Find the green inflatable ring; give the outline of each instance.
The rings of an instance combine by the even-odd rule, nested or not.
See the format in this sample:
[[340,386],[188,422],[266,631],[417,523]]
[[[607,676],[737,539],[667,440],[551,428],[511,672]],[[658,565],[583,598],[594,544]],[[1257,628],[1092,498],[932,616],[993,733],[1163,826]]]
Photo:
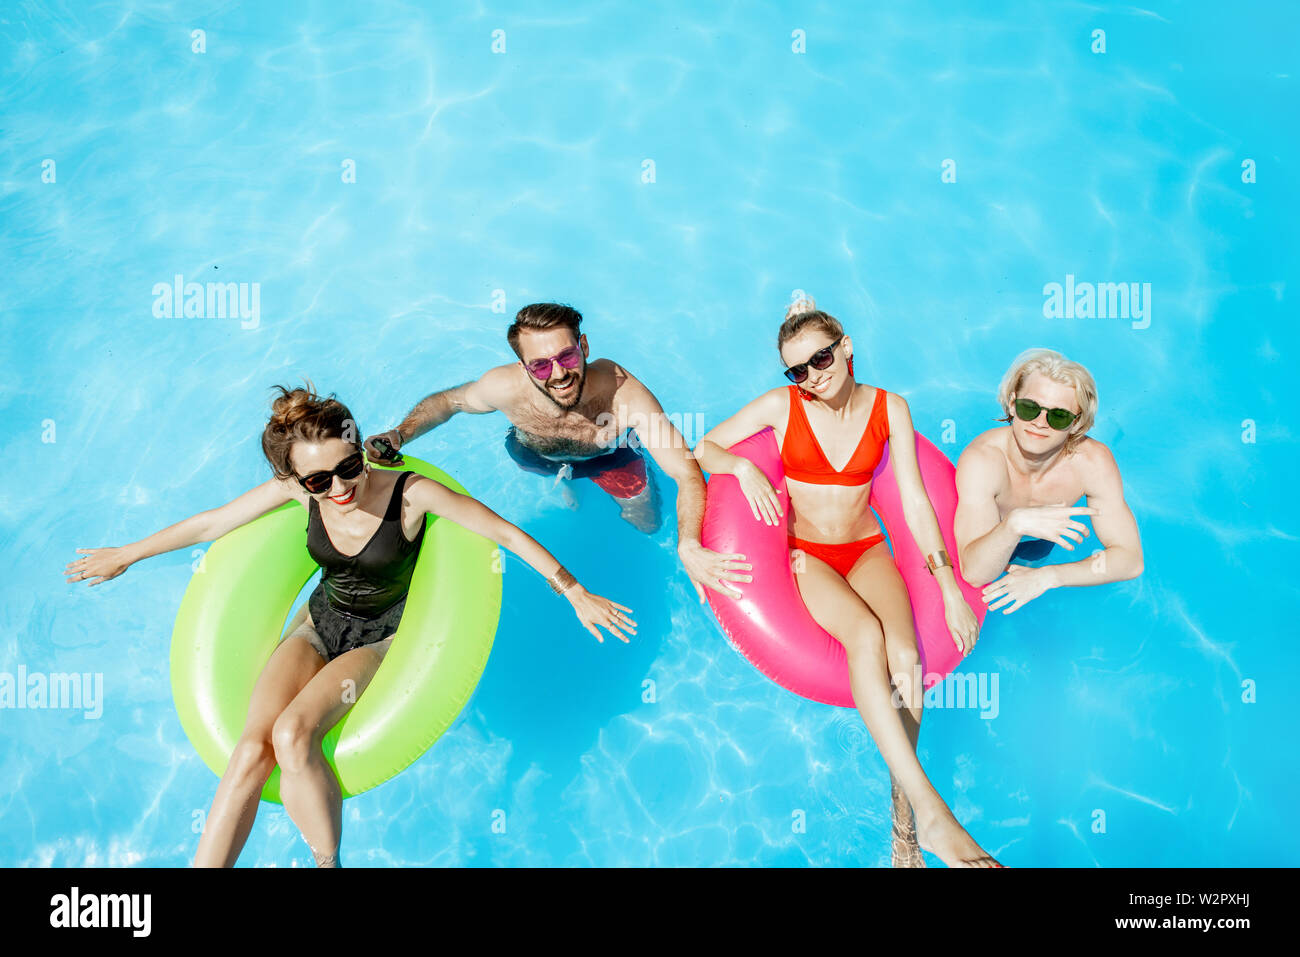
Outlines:
[[[399,628],[376,676],[348,713],[324,738],[323,751],[339,780],[344,798],[380,785],[412,764],[440,737],[467,703],[485,668],[500,616],[502,584],[495,543],[450,521],[430,515]],[[318,567],[306,550],[306,512],[293,501],[214,541],[185,592],[173,630],[170,661],[172,692],[181,723],[192,745],[214,774],[222,775],[242,730],[255,681],[280,641],[296,597]],[[467,495],[461,485],[436,466],[407,456],[404,467]],[[262,799],[280,803],[278,766],[263,789]]]

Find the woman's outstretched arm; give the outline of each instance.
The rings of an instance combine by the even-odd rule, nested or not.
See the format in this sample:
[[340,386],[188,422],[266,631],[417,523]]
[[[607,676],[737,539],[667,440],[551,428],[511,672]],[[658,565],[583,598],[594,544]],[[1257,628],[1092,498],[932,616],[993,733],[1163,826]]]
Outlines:
[[[563,569],[561,563],[536,540],[473,497],[459,493],[431,479],[421,478],[408,483],[404,497],[414,507],[452,521],[505,547],[550,581]],[[636,623],[630,616],[631,609],[589,592],[566,572],[552,585],[570,601],[583,626],[601,642],[603,637],[595,626],[600,625],[624,642],[629,641],[622,631],[636,634]]]
[[230,531],[297,497],[286,482],[272,478],[220,507],[200,512],[136,542],[118,547],[80,548],[76,551],[84,556],[69,562],[65,569],[66,580],[70,582],[86,580],[92,586],[116,577],[133,564],[145,558],[204,542],[213,541]]

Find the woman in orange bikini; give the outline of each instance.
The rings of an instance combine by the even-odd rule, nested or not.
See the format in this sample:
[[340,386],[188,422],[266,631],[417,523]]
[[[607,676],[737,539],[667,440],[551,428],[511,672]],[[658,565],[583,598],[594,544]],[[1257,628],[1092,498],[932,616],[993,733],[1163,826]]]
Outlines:
[[978,622],[962,596],[944,547],[938,523],[921,481],[908,405],[901,396],[853,380],[853,344],[838,321],[804,298],[789,308],[777,344],[793,385],[766,392],[705,435],[694,451],[703,470],[711,474],[734,474],[757,519],[772,524],[785,522],[773,486],[752,462],[726,449],[770,425],[780,448],[792,508],[787,527],[798,589],[814,620],[845,646],[855,704],[892,774],[894,866],[925,866],[920,848],[933,852],[950,866],[1000,867],[963,829],[926,776],[915,754],[924,700],[917,643],[908,595],[868,503],[872,475],[888,440],[909,531],[927,555],[942,590],[947,624],[958,647],[968,654],[978,637]]

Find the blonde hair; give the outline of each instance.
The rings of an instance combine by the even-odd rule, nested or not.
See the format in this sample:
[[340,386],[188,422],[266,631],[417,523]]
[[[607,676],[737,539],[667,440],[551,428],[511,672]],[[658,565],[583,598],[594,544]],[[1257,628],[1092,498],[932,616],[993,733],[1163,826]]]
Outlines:
[[804,296],[794,301],[788,308],[784,321],[778,333],[778,351],[788,340],[803,332],[811,329],[820,330],[835,339],[844,336],[843,327],[836,318],[816,308],[815,301],[810,297]]
[[999,421],[1011,423],[1013,415],[1011,394],[1019,395],[1025,381],[1031,374],[1040,373],[1057,382],[1074,387],[1080,414],[1070,428],[1064,450],[1067,454],[1072,453],[1083,440],[1095,422],[1098,406],[1097,388],[1093,376],[1083,365],[1068,359],[1059,353],[1045,348],[1034,348],[1024,352],[1016,358],[1003,377],[998,392],[998,401],[1005,414]]

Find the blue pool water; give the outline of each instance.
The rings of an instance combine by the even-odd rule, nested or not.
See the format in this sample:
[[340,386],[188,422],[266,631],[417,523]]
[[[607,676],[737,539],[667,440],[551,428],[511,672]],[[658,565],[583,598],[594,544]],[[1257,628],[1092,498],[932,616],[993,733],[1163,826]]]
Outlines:
[[[271,384],[307,377],[346,400],[368,432],[392,426],[416,399],[512,359],[503,332],[515,310],[533,300],[566,300],[582,310],[593,354],[623,361],[671,411],[713,425],[781,378],[774,336],[793,290],[807,289],[854,337],[857,378],[905,395],[918,428],[955,456],[998,415],[993,393],[1010,359],[1030,345],[1056,348],[1094,370],[1102,403],[1096,434],[1112,447],[1144,539],[1146,573],[1131,583],[1051,592],[1009,617],[992,614],[966,669],[998,678],[998,713],[936,708],[925,716],[920,756],[933,781],[977,840],[1011,866],[1300,864],[1300,841],[1282,819],[1300,782],[1288,731],[1296,670],[1296,524],[1287,475],[1295,470],[1296,7],[1163,2],[1148,8],[1033,3],[880,5],[735,4],[711,13],[692,5],[487,5],[293,4],[6,5],[0,15],[0,407],[3,459],[0,672],[102,674],[102,713],[0,709],[0,865],[185,865],[217,782],[186,741],[170,697],[170,630],[196,554],[160,555],[93,589],[64,584],[61,569],[79,547],[126,543],[239,494],[268,476],[258,443]],[[495,651],[472,703],[449,733],[405,774],[345,804],[345,863],[460,865],[887,865],[887,772],[855,713],[803,701],[768,682],[728,646],[675,560],[674,521],[648,540],[618,519],[611,500],[586,483],[577,513],[505,455],[503,416],[459,417],[412,446],[551,549],[587,585],[634,608],[641,632],[631,645],[597,644],[535,573],[511,557]],[[155,287],[175,278],[259,284],[257,320],[157,316]],[[1147,318],[1044,318],[1044,285],[1071,281],[1151,284]],[[282,808],[264,804],[240,865],[304,866],[311,855]]]

